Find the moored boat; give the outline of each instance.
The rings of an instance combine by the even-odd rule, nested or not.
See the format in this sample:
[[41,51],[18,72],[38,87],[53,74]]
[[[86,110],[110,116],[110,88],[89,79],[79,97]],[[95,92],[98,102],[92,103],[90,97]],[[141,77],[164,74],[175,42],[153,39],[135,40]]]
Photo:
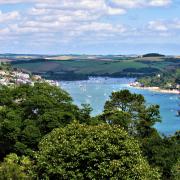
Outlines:
[[180,110],[177,111],[177,116],[180,117]]

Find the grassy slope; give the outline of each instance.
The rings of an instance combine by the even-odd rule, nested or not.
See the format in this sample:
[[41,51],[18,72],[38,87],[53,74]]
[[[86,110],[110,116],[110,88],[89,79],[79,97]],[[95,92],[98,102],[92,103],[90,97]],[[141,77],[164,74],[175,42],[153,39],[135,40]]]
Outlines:
[[[127,74],[129,73],[137,75],[139,72],[145,75],[148,74],[147,69],[154,68],[158,69],[161,71],[165,69],[170,67],[179,65],[177,59],[173,59],[173,58],[169,60],[161,58],[151,58],[147,57],[149,58],[136,58],[118,59],[114,60],[114,58],[111,59],[107,61],[108,60],[92,60],[86,59],[62,61],[48,60],[35,60],[24,62],[18,62],[17,64],[12,65],[15,67],[26,69],[32,72],[37,73],[49,73],[47,72],[63,73],[61,72],[68,74],[69,77],[71,72],[72,73],[79,75],[100,75],[107,74],[111,75],[115,73],[122,74],[120,73]],[[135,69],[136,71],[137,72],[130,71],[132,70],[128,71],[127,69]]]
[[79,61],[54,61],[36,62],[32,62],[19,64],[15,64],[14,67],[22,68],[27,69],[34,72],[55,71],[55,72],[62,71],[73,71],[79,73],[85,74],[90,73],[111,73],[118,72],[124,69],[129,68],[140,68],[147,67],[149,66],[140,62],[124,61],[109,62],[103,61],[97,61],[85,60],[81,60]]

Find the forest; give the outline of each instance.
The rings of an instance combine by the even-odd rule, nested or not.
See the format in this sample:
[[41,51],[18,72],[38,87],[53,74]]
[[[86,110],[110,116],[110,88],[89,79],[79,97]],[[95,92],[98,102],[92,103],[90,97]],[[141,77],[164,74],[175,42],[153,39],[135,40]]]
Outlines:
[[147,76],[139,78],[139,80],[137,80],[145,86],[150,87],[157,86],[163,89],[180,89],[179,85],[180,83],[180,67],[175,67],[177,68],[169,69],[167,70],[155,75],[151,76]]
[[180,131],[168,137],[162,135],[154,128],[154,124],[161,121],[159,109],[159,105],[146,105],[146,100],[141,94],[134,94],[127,90],[113,92],[106,102],[102,113],[94,117],[91,116],[92,109],[89,104],[84,104],[80,107],[76,106],[69,94],[60,88],[46,83],[35,83],[34,86],[26,85],[21,85],[13,87],[0,86],[0,179],[4,180],[31,179],[117,179],[127,180],[129,179],[150,180],[156,179],[169,180],[176,180],[180,179]]

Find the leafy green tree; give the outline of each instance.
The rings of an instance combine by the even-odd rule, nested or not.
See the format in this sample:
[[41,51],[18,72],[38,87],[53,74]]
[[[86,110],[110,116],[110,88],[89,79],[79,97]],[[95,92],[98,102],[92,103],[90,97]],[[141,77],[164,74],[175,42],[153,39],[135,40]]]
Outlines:
[[113,92],[109,100],[105,103],[103,115],[100,117],[105,117],[104,120],[109,123],[112,124],[117,124],[117,122],[123,127],[131,134],[140,138],[148,137],[152,134],[157,132],[155,128],[153,127],[156,122],[160,122],[160,117],[159,106],[157,105],[146,106],[146,102],[144,98],[141,94],[134,94],[132,93],[128,90],[122,90],[117,92]]
[[33,86],[26,85],[22,85],[12,88],[2,87],[0,90],[0,154],[1,159],[8,154],[15,151],[19,155],[26,154],[30,154],[32,151],[37,149],[37,146],[40,140],[43,136],[51,131],[55,128],[64,126],[71,122],[71,121],[80,117],[80,113],[78,107],[72,104],[72,100],[68,93],[67,93],[58,87],[52,86],[46,83],[37,83]]
[[146,160],[142,157],[140,149],[138,143],[132,138],[123,130],[118,126],[112,126],[105,124],[97,126],[80,125],[80,124],[75,122],[63,128],[59,128],[54,130],[43,138],[39,145],[39,151],[36,156],[37,165],[36,168],[38,178],[43,179],[123,179],[140,179],[138,180],[145,179],[160,179],[160,175],[155,169],[151,169]]
[[110,111],[106,111],[98,117],[101,120],[108,123],[108,124],[115,125],[119,125],[123,128],[128,131],[129,127],[132,122],[132,119],[130,114],[126,112],[117,110],[114,110]]
[[91,124],[91,119],[92,121],[91,114],[92,110],[93,110],[89,104],[82,104],[81,106],[83,107],[80,109],[80,113],[79,122],[89,124]]
[[143,96],[139,94],[133,94],[128,90],[120,90],[122,91],[113,92],[110,97],[110,100],[106,101],[104,108],[104,111],[120,110],[126,112],[133,114],[132,113],[139,110],[143,105],[144,107],[145,100]]
[[173,179],[172,176],[173,175],[171,171],[173,165],[177,163],[177,160],[180,156],[180,140],[179,135],[177,132],[174,136],[168,137],[162,137],[158,135],[155,135],[148,138],[145,138],[141,140],[142,148],[143,153],[145,157],[147,157],[149,164],[154,167],[159,167],[162,173],[162,179],[165,180]]
[[174,180],[179,180],[180,178],[180,158],[179,158],[176,164],[173,166],[172,171],[172,176]]
[[1,164],[0,162],[0,180],[29,180],[33,178],[32,165],[32,163],[29,158],[24,156],[20,157],[19,157],[15,154],[11,154],[7,156]]
[[140,138],[143,138],[150,137],[154,135],[156,135],[158,134],[156,129],[154,127],[155,123],[160,122],[161,122],[159,107],[159,105],[150,105],[149,107],[145,107],[145,108],[140,110],[138,114],[137,132],[138,134],[136,135]]

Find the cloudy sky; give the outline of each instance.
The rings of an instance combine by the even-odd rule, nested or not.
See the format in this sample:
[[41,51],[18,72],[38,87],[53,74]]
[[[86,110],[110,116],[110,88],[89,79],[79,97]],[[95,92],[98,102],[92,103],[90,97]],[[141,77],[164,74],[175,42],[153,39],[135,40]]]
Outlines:
[[0,53],[18,53],[51,54],[67,54],[71,53],[80,54],[138,54],[150,52],[158,52],[168,54],[180,54],[180,0],[0,0]]

